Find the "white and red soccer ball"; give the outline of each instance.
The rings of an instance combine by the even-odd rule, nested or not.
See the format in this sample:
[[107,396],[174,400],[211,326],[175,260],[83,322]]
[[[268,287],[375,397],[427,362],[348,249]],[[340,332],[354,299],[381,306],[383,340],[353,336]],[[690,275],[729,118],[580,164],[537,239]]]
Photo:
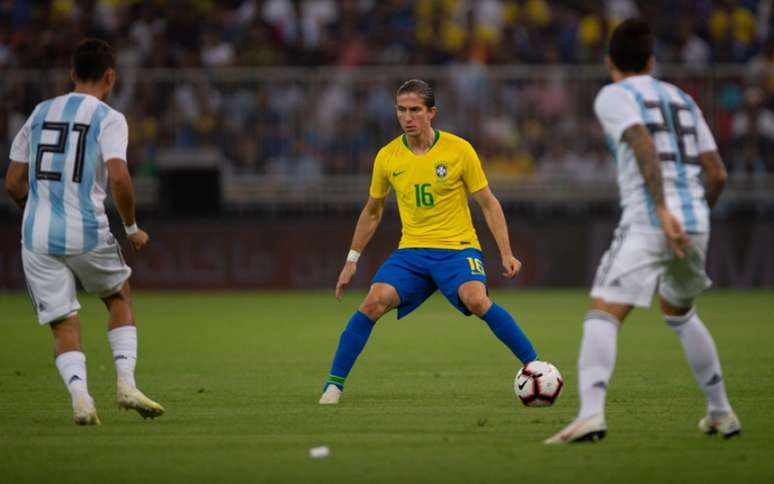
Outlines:
[[529,363],[518,371],[514,383],[514,391],[524,405],[533,407],[548,406],[552,405],[560,395],[563,387],[563,380],[559,371],[555,366],[547,362],[535,360]]

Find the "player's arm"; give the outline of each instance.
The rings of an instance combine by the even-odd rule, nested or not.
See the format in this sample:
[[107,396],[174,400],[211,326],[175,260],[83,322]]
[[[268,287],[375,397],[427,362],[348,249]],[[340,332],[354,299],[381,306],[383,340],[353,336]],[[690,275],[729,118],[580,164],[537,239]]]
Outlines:
[[481,208],[488,226],[497,244],[501,257],[503,267],[506,271],[502,274],[508,278],[512,278],[516,276],[520,270],[522,265],[520,261],[514,257],[510,244],[507,225],[503,211],[499,200],[495,197],[488,185],[487,186],[472,195]]
[[727,178],[727,172],[721,157],[718,151],[714,137],[699,107],[688,95],[684,95],[692,111],[696,126],[696,139],[699,156],[699,160],[703,169],[703,180],[705,192],[705,198],[710,208],[714,207],[725,185]]
[[132,181],[125,161],[118,158],[112,158],[107,161],[108,177],[113,200],[125,227],[127,233],[127,237],[134,250],[138,250],[144,246],[148,241],[149,237],[147,233],[137,227],[136,223],[135,214],[134,193]]
[[[12,143],[10,154],[10,162],[6,171],[5,186],[7,192],[12,200],[23,210],[29,193],[29,183],[28,179],[29,173],[29,163],[17,160],[30,160],[30,140],[31,123],[34,116],[30,116],[16,135]],[[37,113],[37,107],[33,114]]]
[[634,153],[641,173],[645,181],[646,186],[656,208],[656,213],[673,250],[678,257],[684,257],[684,248],[688,245],[689,240],[680,223],[671,213],[666,206],[663,191],[663,181],[660,160],[653,138],[644,124],[635,124],[625,129],[621,138],[630,146]]
[[727,173],[723,162],[718,152],[717,146],[711,131],[699,108],[694,102],[692,106],[694,114],[694,118],[697,123],[696,139],[697,139],[700,163],[702,164],[704,177],[705,198],[709,206],[713,207],[716,203],[725,185],[727,177]]
[[700,154],[699,158],[704,170],[704,179],[705,197],[709,206],[714,207],[725,185],[727,178],[727,172],[721,157],[717,151],[704,152]]
[[5,178],[5,188],[11,198],[19,208],[23,210],[27,200],[29,190],[28,177],[28,164],[12,160],[8,167]]
[[343,287],[347,285],[356,271],[358,258],[376,231],[380,223],[383,214],[386,198],[376,198],[369,196],[366,204],[360,214],[355,230],[349,254],[340,274],[336,286],[336,298],[340,300]]

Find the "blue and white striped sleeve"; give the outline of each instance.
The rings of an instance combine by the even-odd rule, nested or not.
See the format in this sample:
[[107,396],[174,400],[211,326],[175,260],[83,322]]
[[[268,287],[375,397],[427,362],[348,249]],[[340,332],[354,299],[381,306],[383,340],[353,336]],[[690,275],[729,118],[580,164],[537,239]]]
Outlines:
[[12,161],[24,163],[29,163],[30,153],[30,143],[31,125],[35,110],[33,112],[16,135],[12,143],[10,154],[10,158]]
[[116,159],[127,160],[128,130],[128,125],[123,114],[116,111],[111,111],[109,115],[105,117],[99,137],[99,143],[104,163],[111,159]]
[[594,111],[602,126],[605,132],[616,142],[620,142],[623,132],[628,128],[637,124],[645,124],[640,108],[632,95],[621,88],[613,84],[604,87],[597,96],[594,103]]

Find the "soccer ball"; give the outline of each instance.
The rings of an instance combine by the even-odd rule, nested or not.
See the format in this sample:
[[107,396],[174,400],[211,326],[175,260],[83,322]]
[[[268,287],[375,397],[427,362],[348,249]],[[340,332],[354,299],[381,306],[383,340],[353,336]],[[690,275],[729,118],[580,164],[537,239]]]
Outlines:
[[556,400],[560,394],[563,386],[563,380],[557,368],[553,365],[547,362],[541,361],[532,361],[518,371],[514,383],[514,389],[516,394],[524,405],[533,407],[548,406],[552,405]]

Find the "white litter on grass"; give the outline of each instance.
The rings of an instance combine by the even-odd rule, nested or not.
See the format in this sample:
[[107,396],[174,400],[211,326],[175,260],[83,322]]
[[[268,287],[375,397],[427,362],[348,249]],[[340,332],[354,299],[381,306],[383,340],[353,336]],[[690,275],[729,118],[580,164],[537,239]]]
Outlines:
[[309,450],[310,457],[315,459],[326,458],[330,456],[330,449],[326,446],[320,446],[318,447],[314,447]]

